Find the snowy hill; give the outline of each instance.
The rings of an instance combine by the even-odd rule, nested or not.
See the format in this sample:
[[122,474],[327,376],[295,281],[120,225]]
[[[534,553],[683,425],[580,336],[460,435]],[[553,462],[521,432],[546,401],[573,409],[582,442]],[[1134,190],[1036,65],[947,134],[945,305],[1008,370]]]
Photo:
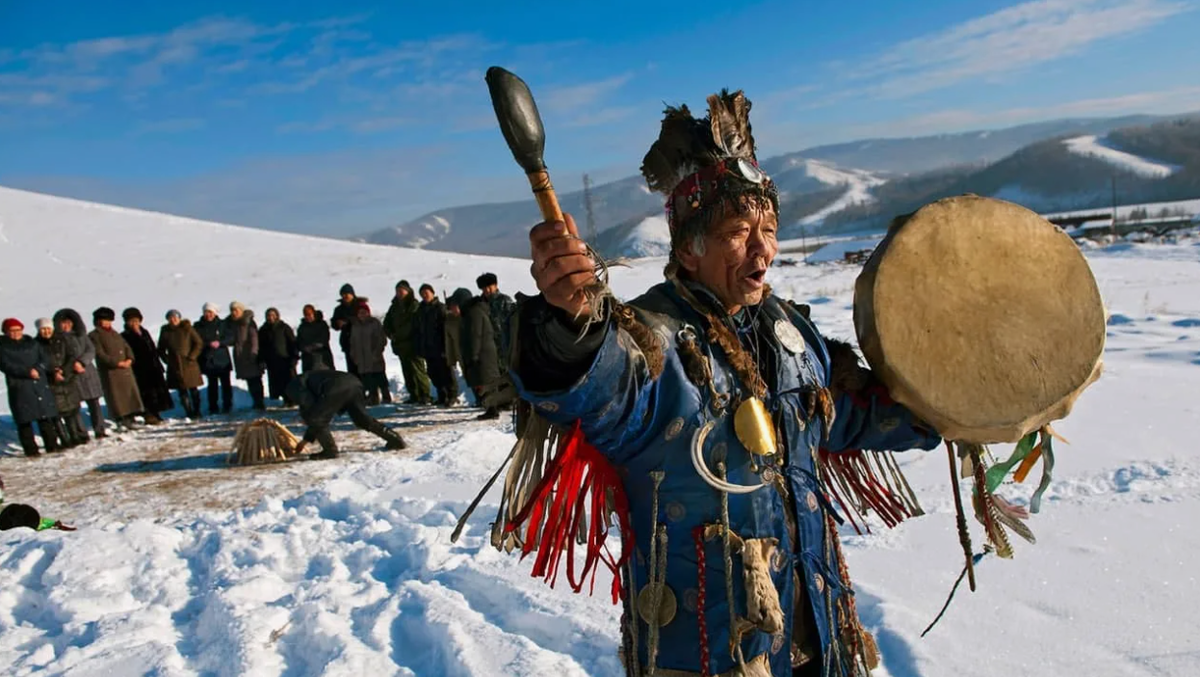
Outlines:
[[1063,142],[1070,151],[1078,154],[1101,159],[1123,170],[1148,178],[1164,178],[1178,171],[1179,167],[1139,157],[1135,155],[1112,147],[1106,141],[1094,135],[1088,135],[1068,139]]
[[[527,231],[540,220],[536,204],[527,191],[512,202],[454,207],[437,211],[404,224],[379,230],[359,238],[363,242],[444,251],[465,252],[484,255],[528,257]],[[591,193],[597,229],[602,231],[630,218],[641,217],[662,209],[662,196],[652,195],[639,175],[593,187]],[[580,228],[585,229],[586,214],[582,190],[571,190],[567,177],[555,179],[562,209],[575,217]]]
[[[513,440],[510,422],[473,422],[474,409],[431,411],[401,406],[372,410],[405,434],[410,450],[377,454],[378,440],[341,427],[336,432],[346,454],[337,461],[230,469],[223,460],[237,417],[196,426],[178,422],[36,461],[0,454],[8,501],[27,502],[80,528],[77,532],[0,531],[0,660],[10,675],[129,675],[294,677],[382,674],[410,677],[620,676],[618,616],[601,573],[594,598],[548,587],[529,575],[530,562],[494,551],[488,543],[498,486],[483,501],[456,545],[448,540],[457,518],[507,453]],[[842,534],[860,614],[883,652],[878,677],[1193,677],[1200,650],[1197,626],[1200,478],[1194,438],[1200,419],[1194,396],[1200,374],[1200,247],[1191,241],[1174,245],[1129,245],[1087,251],[1111,314],[1103,377],[1054,428],[1071,443],[1058,445],[1055,475],[1041,512],[1029,522],[1039,543],[1014,542],[1015,560],[984,559],[977,569],[978,591],[959,590],[944,619],[923,639],[962,566],[944,450],[900,454],[901,464],[927,514],[869,535]],[[375,299],[384,299],[396,279],[429,280],[442,289],[468,285],[483,267],[499,273],[502,289],[530,291],[527,262],[415,251],[287,236],[0,190],[0,307],[26,320],[67,304],[88,310],[99,304],[139,303],[149,319],[176,305],[193,317],[203,301],[239,298],[257,309],[276,304],[290,320],[309,300],[329,309],[343,280]],[[853,266],[772,267],[768,280],[778,294],[812,304],[812,318],[827,335],[852,339]],[[615,293],[628,299],[661,278],[661,257],[612,270]],[[1000,490],[1019,504],[1033,491],[1027,482]],[[272,412],[297,431],[295,414]],[[971,520],[977,548],[981,528]]]

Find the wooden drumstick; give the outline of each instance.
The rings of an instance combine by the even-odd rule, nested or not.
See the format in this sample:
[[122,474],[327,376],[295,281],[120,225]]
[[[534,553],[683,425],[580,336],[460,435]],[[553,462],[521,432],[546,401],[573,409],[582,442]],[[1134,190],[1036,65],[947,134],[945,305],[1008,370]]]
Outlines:
[[526,83],[514,74],[500,67],[490,67],[485,77],[499,125],[506,141],[516,161],[526,173],[544,221],[565,221],[543,159],[545,136],[544,128],[534,99]]

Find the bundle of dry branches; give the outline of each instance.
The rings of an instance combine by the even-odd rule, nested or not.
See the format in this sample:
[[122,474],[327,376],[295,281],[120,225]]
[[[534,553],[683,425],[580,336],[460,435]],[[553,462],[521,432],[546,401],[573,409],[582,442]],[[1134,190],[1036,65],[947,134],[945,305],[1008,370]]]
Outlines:
[[300,440],[285,427],[272,419],[260,418],[243,425],[236,434],[229,460],[229,464],[248,465],[285,461],[296,455],[296,448]]

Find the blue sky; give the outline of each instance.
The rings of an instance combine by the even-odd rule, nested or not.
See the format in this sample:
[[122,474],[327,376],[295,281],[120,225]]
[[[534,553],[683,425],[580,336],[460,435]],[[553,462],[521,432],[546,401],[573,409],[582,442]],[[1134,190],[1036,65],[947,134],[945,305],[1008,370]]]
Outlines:
[[458,204],[528,199],[527,186],[497,130],[482,76],[487,67],[500,64],[525,78],[537,99],[547,128],[547,162],[561,191],[578,189],[583,171],[601,181],[633,175],[657,131],[663,103],[687,103],[702,113],[706,95],[722,87],[743,88],[754,105],[751,117],[762,158],[830,142],[993,128],[1052,118],[1200,111],[1200,13],[1194,0],[1048,0],[1028,3],[924,1],[661,2],[551,3],[178,2],[42,2],[0,1],[0,184],[279,230],[347,236],[398,223],[437,208]]

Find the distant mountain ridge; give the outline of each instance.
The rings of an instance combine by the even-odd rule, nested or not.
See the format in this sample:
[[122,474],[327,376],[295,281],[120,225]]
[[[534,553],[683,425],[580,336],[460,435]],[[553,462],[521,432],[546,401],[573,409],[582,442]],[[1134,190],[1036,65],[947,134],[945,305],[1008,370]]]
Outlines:
[[[1099,119],[1067,119],[1022,125],[1004,129],[895,139],[873,139],[815,147],[763,159],[763,167],[775,180],[781,191],[781,234],[788,238],[806,232],[878,228],[894,215],[904,213],[936,196],[968,192],[1005,197],[1037,209],[1085,208],[1101,204],[1114,174],[1132,199],[1166,196],[1200,197],[1200,189],[1189,195],[1193,152],[1172,147],[1158,132],[1136,131],[1195,120],[1195,115],[1173,116],[1134,115]],[[527,256],[527,229],[540,219],[531,196],[510,202],[461,206],[438,210],[406,223],[350,238],[370,243],[505,256]],[[607,256],[642,256],[662,248],[661,221],[646,221],[663,215],[663,198],[650,192],[639,174],[591,188],[597,235],[595,246]],[[1142,153],[1185,168],[1184,179],[1176,176],[1154,179],[1126,171],[1100,158],[1071,152],[1062,141],[1089,136],[1116,145],[1129,145],[1135,155]],[[559,193],[562,209],[575,215],[582,231],[586,225],[582,190]],[[1177,131],[1174,139],[1200,156],[1200,147],[1190,135]]]

